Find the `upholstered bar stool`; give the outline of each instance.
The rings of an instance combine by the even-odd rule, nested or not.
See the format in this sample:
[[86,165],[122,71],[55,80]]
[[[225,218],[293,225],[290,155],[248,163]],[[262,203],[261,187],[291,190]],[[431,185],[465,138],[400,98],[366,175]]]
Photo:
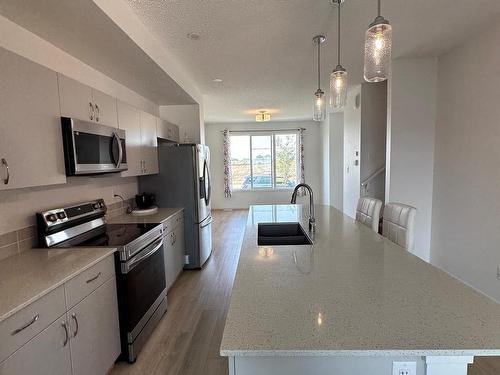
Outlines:
[[393,242],[410,251],[414,250],[415,230],[415,226],[416,208],[411,206],[399,203],[394,203],[390,202],[385,205],[383,215],[383,235]]
[[366,197],[361,197],[358,201],[356,212],[356,221],[357,221],[371,228],[373,231],[378,232],[379,225],[380,213],[382,206],[382,201],[374,198]]

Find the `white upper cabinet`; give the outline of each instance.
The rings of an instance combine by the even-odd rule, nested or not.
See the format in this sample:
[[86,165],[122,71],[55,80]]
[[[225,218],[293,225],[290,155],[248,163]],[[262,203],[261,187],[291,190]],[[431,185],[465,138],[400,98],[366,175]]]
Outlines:
[[108,126],[117,127],[118,120],[117,117],[117,102],[115,98],[100,91],[92,88],[86,85],[61,74],[58,74],[61,115],[65,117],[70,117],[102,124]]
[[117,99],[96,89],[92,89],[92,94],[95,111],[95,121],[101,124],[113,127],[118,127],[117,110]]
[[158,138],[160,138],[174,142],[179,142],[179,128],[177,125],[173,124],[170,123],[165,120],[161,119],[159,119],[157,125],[157,134]]
[[140,111],[137,109],[125,103],[118,101],[117,107],[118,109],[118,127],[126,131],[126,155],[128,170],[120,174],[125,177],[134,176],[142,175],[143,165],[142,152]]
[[64,159],[59,112],[59,101],[57,85],[57,76],[55,72],[4,49],[0,49],[0,127],[0,190],[66,183],[64,164]]
[[157,147],[158,147],[156,130],[157,128],[157,118],[150,114],[145,112],[141,112],[141,136],[143,160],[143,174],[155,174],[159,172],[158,159],[158,152]]
[[157,122],[157,118],[150,114],[139,110],[125,103],[118,101],[118,127],[126,131],[126,151],[128,170],[120,174],[125,177],[152,174],[158,173],[157,132],[156,133]]
[[95,121],[95,109],[93,104],[92,91],[91,87],[88,86],[61,74],[58,74],[59,91],[61,112],[61,116],[75,118],[88,121]]

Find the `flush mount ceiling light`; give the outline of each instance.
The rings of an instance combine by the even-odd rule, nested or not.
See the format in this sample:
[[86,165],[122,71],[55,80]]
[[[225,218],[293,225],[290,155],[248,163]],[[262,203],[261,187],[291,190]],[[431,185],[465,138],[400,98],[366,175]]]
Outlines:
[[337,11],[338,21],[337,19],[338,27],[337,43],[338,53],[338,63],[333,71],[330,76],[330,104],[333,109],[339,109],[345,106],[347,96],[348,74],[345,68],[341,64],[341,33],[340,35],[341,27],[340,23],[341,21],[341,5],[345,0],[332,0],[332,4],[333,3],[337,5]]
[[326,41],[326,37],[322,35],[318,35],[313,38],[313,42],[317,45],[317,67],[318,89],[314,94],[313,103],[313,121],[323,121],[326,117],[326,106],[324,93],[321,88],[320,73],[320,49],[321,45]]
[[271,120],[271,114],[270,114],[265,111],[259,111],[259,112],[256,116],[256,122],[267,122]]
[[366,32],[365,39],[364,77],[367,82],[379,82],[387,80],[390,70],[392,46],[392,28],[388,21],[381,14],[381,0],[378,0],[378,15],[370,25]]
[[213,82],[218,83],[222,83],[223,81],[223,79],[219,78],[215,78],[214,77]]

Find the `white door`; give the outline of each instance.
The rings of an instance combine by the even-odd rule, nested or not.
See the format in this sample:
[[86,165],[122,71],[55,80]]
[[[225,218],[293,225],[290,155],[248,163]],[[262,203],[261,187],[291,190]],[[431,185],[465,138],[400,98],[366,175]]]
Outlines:
[[95,121],[95,109],[93,105],[92,91],[91,87],[88,86],[61,74],[58,74],[59,91],[61,116],[75,118],[87,121]]
[[[0,125],[0,190],[25,187],[58,184],[66,182],[63,148],[59,113],[59,103],[56,73],[9,51],[0,48]],[[1,159],[6,159],[2,164]]]
[[118,127],[117,110],[117,100],[113,97],[93,88],[92,92],[94,105],[95,109],[95,121],[101,124],[113,127]]
[[143,169],[143,174],[156,174],[159,172],[158,163],[157,137],[156,133],[157,125],[157,118],[150,114],[145,112],[141,112],[141,133]]
[[0,365],[0,374],[5,375],[71,375],[71,367],[69,347],[69,335],[63,325],[67,323],[64,317],[57,320],[12,355],[2,363]]
[[121,175],[125,177],[134,176],[138,176],[142,174],[142,152],[141,129],[140,111],[137,109],[125,103],[118,101],[117,105],[118,113],[118,127],[126,131],[126,155],[128,170],[121,173]]
[[67,317],[69,323],[71,339],[70,344],[73,375],[88,375],[105,374],[113,365],[120,352],[120,342],[116,285],[114,276],[69,311]]

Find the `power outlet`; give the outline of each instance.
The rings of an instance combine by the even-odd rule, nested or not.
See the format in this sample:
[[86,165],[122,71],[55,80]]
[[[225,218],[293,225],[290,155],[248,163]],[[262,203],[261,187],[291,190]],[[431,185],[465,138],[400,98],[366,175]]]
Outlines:
[[393,375],[416,375],[416,362],[393,362]]

